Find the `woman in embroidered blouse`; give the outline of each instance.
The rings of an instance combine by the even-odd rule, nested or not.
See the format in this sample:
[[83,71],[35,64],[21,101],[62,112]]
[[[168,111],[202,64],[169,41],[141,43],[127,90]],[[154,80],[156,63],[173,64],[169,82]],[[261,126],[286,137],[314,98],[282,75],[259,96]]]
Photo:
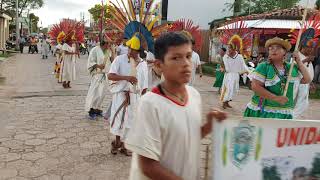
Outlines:
[[300,81],[301,84],[311,83],[311,78],[307,70],[303,64],[297,52],[292,53],[296,63],[293,69],[292,73],[292,77],[290,81],[288,91],[286,96],[283,96],[283,94],[288,77],[290,66],[290,64],[285,61],[286,54],[292,48],[289,42],[277,37],[276,38],[270,39],[266,42],[265,47],[268,49],[269,53],[268,61],[262,63],[258,65],[254,72],[250,75],[252,78],[252,89],[255,93],[250,103],[248,104],[244,114],[245,118],[246,117],[275,118],[280,119],[292,119],[293,110],[294,106],[294,100],[293,96],[294,92],[293,86],[295,81]]

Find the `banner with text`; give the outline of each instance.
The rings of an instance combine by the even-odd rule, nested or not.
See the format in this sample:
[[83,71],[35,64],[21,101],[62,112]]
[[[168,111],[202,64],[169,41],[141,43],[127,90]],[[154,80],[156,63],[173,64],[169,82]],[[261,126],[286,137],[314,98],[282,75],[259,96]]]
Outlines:
[[213,165],[213,180],[320,180],[320,121],[301,121],[289,120],[252,119],[248,120],[227,120],[221,123],[215,123],[213,137],[214,160]]

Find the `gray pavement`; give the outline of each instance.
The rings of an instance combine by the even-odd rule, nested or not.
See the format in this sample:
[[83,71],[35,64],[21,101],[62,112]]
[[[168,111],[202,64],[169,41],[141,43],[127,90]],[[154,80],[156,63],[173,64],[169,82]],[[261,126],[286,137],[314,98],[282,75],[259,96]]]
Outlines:
[[[63,89],[56,81],[52,73],[55,60],[52,56],[47,60],[42,60],[39,55],[19,54],[0,64],[0,179],[15,179],[58,180],[63,179],[70,180],[74,179],[95,180],[123,180],[128,179],[131,158],[120,155],[114,156],[110,154],[110,146],[112,138],[107,125],[102,119],[95,121],[88,121],[84,109],[84,102],[89,83],[89,79],[86,69],[86,55],[77,62],[78,76],[77,80],[71,84],[72,89]],[[195,85],[203,97],[203,113],[207,112],[211,107],[220,107],[217,91],[211,87],[215,78],[204,77],[197,80]],[[246,104],[252,94],[248,89],[241,89],[240,93],[231,104],[236,108],[227,110],[231,118],[241,117]],[[211,137],[206,137],[202,143],[202,177],[207,171],[209,178],[211,173],[211,165],[206,163],[206,152],[208,146],[211,153]],[[311,106],[304,116],[303,119],[320,119],[319,109],[320,101],[311,101]],[[104,102],[104,108],[110,101],[111,97],[109,92]]]

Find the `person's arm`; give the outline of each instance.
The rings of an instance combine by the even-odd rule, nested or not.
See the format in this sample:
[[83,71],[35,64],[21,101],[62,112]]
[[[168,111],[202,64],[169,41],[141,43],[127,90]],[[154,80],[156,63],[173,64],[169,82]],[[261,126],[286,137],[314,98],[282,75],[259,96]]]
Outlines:
[[303,77],[304,78],[302,78],[300,83],[303,84],[307,84],[311,83],[312,80],[307,68],[305,66],[302,62],[298,53],[300,52],[295,52],[294,51],[293,56],[298,66],[298,68],[301,73]]
[[211,133],[213,125],[213,119],[217,119],[219,122],[225,120],[227,118],[227,114],[224,112],[220,111],[216,109],[213,109],[207,114],[206,119],[207,119],[205,124],[201,127],[201,137],[203,138],[209,134]]
[[159,161],[154,160],[143,156],[140,156],[139,154],[138,158],[140,167],[144,175],[153,180],[184,180],[180,177],[179,177],[172,172],[162,166]]
[[253,79],[251,85],[252,90],[261,97],[267,99],[278,102],[279,103],[283,105],[288,101],[288,98],[285,96],[278,96],[270,92],[264,88],[264,83],[261,82],[255,79]]
[[200,76],[201,78],[203,76],[202,67],[201,63],[198,65]]
[[137,82],[137,78],[132,76],[124,76],[113,73],[108,73],[108,75],[107,75],[109,80],[114,81],[119,81],[124,80],[129,82],[133,84],[136,84]]

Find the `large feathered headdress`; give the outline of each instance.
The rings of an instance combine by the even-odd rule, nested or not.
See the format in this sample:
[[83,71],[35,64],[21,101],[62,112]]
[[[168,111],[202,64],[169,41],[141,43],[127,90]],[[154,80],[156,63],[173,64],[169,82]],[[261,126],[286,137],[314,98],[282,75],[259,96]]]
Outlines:
[[53,25],[53,26],[48,34],[53,42],[54,43],[60,43],[64,40],[66,42],[70,42],[73,40],[80,42],[84,42],[84,25],[82,22],[78,22],[74,20],[70,19],[64,19],[58,24]]
[[[160,8],[158,3],[154,8],[151,8],[155,0],[150,0],[148,5],[149,6],[145,7],[145,0],[138,1],[134,4],[132,0],[127,0],[127,7],[123,0],[121,0],[122,6],[120,4],[118,0],[116,0],[117,4],[116,6],[113,2],[110,2],[115,10],[110,11],[113,18],[110,19],[110,23],[118,29],[119,31],[124,33],[124,37],[131,40],[130,42],[139,40],[141,45],[146,49],[153,52],[154,47],[154,37],[158,36],[167,29],[167,25],[156,25],[157,21],[162,17],[157,13],[158,8]],[[146,7],[146,13],[144,11]],[[132,44],[138,44],[137,42]]]
[[230,25],[225,26],[223,34],[220,40],[222,44],[226,45],[230,45],[234,47],[237,51],[245,57],[250,57],[251,54],[250,49],[252,42],[252,35],[251,31],[247,28],[247,26],[244,21],[238,21]]
[[[310,17],[302,26],[302,32],[301,36],[300,45],[302,47],[315,47],[317,44],[319,40],[320,34],[320,16],[318,15],[317,15]],[[299,31],[299,30],[292,29],[291,32],[290,36],[289,34],[291,44],[296,44],[297,42]]]
[[202,39],[200,30],[199,26],[195,26],[192,21],[193,20],[180,19],[171,24],[169,29],[167,30],[171,32],[180,31],[184,32],[191,38],[195,41],[195,46],[196,50],[200,51],[202,46]]

